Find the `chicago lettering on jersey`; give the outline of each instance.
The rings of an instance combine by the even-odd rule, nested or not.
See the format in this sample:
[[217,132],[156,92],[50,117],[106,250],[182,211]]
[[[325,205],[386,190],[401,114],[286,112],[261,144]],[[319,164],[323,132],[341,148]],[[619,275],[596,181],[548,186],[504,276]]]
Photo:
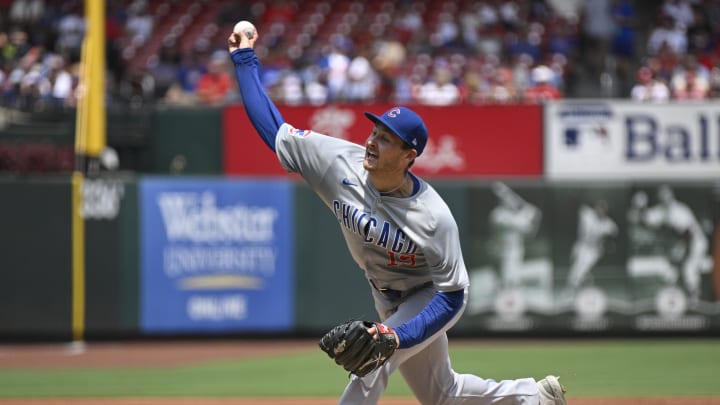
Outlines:
[[387,249],[392,252],[405,254],[416,253],[417,247],[416,243],[409,238],[402,229],[398,228],[387,221],[381,220],[351,204],[335,200],[333,202],[333,211],[340,224],[346,229],[362,237],[365,243],[377,245]]

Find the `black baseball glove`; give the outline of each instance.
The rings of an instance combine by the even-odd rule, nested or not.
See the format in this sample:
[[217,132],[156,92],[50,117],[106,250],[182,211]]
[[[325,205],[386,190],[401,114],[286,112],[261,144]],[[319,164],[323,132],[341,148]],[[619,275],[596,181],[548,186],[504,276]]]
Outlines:
[[[319,342],[319,347],[347,371],[360,377],[365,376],[383,365],[393,354],[397,348],[397,344],[393,330],[384,324],[355,320],[338,325],[324,335]],[[367,330],[374,326],[377,330],[377,341]]]

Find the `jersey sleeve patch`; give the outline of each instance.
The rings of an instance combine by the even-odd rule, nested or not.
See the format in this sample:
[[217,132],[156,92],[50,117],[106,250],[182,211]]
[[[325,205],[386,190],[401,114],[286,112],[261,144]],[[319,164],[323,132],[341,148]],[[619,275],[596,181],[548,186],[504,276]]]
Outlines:
[[293,127],[289,128],[288,133],[292,136],[296,136],[302,138],[307,137],[311,132],[310,130],[298,129],[297,129]]

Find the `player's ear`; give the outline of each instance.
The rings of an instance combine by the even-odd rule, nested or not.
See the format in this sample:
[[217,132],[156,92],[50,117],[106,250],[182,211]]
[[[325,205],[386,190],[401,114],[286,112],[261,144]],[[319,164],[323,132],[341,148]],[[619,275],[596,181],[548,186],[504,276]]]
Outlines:
[[406,172],[414,163],[416,156],[417,158],[417,153],[416,149],[408,148],[404,150],[403,158],[404,164],[405,162]]
[[413,161],[417,156],[417,150],[412,148],[406,150],[406,154],[405,154],[408,161]]

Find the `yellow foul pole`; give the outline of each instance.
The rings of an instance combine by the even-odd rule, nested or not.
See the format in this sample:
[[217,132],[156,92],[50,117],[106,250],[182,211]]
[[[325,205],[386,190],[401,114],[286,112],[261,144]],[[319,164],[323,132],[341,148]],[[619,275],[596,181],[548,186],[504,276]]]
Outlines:
[[72,176],[72,284],[72,338],[74,342],[80,342],[84,341],[85,325],[85,233],[84,220],[81,212],[83,203],[83,174],[79,171],[75,171]]
[[83,342],[85,334],[85,225],[83,215],[83,191],[84,177],[90,167],[96,167],[97,160],[106,144],[105,74],[105,0],[85,0],[85,16],[87,29],[82,48],[80,77],[76,118],[75,151],[75,169],[72,176],[72,326],[72,337],[74,342]]

